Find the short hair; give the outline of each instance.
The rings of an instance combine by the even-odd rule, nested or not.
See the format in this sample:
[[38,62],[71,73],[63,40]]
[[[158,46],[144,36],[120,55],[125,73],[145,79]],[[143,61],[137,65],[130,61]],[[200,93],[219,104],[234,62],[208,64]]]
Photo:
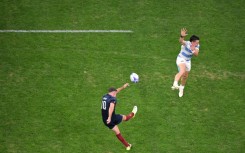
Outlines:
[[199,37],[195,35],[192,35],[190,38],[190,42],[192,42],[200,39],[199,38]]
[[117,91],[117,89],[113,87],[111,87],[108,89],[108,93],[109,92]]

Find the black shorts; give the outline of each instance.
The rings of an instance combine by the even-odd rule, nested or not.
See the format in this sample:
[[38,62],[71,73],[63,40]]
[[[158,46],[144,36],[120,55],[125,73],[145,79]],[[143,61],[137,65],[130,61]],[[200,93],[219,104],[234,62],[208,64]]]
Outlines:
[[105,125],[106,126],[110,129],[113,129],[115,125],[117,125],[121,123],[123,116],[118,114],[114,114],[116,115],[113,115],[110,123],[108,125],[106,121],[108,120],[104,118],[103,121]]

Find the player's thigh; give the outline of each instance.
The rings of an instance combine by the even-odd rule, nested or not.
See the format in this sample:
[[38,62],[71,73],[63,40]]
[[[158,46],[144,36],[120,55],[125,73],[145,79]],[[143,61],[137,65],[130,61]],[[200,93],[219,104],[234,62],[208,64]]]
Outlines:
[[120,134],[120,131],[117,125],[115,125],[112,129],[115,133],[116,135]]
[[106,126],[110,129],[113,129],[114,127],[122,122],[123,116],[118,114],[116,114],[112,116],[111,121],[111,122],[107,124],[107,121],[104,119],[103,121],[105,125]]
[[184,73],[186,70],[186,60],[180,57],[179,56],[176,60],[176,64],[179,72],[180,72]]
[[118,114],[115,114],[114,116],[113,114],[112,121],[115,125],[117,125],[121,123],[123,119],[123,115]]
[[186,71],[186,64],[184,63],[179,63],[181,64],[177,65],[179,73],[181,73],[183,75]]
[[186,64],[186,71],[190,72],[191,68],[191,61],[187,61]]

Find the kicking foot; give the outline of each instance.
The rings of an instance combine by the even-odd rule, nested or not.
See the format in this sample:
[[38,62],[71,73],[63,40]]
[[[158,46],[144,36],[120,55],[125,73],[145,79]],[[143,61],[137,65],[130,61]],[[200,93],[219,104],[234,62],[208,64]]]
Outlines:
[[130,143],[128,147],[126,147],[126,150],[131,150],[132,145]]
[[133,115],[134,118],[137,112],[137,106],[134,106],[133,110],[131,111],[134,113],[134,117]]

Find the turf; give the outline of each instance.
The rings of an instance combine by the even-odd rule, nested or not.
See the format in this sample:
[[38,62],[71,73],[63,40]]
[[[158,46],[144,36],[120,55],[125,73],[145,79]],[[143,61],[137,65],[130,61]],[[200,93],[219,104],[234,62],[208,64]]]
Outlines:
[[[126,114],[130,112],[134,105],[138,106],[138,112],[136,117],[130,121],[119,125],[122,135],[134,146],[130,152],[141,153],[193,153],[239,153],[245,151],[244,88],[244,43],[245,27],[243,0],[228,1],[224,3],[211,0],[202,1],[198,0],[183,1],[177,0],[172,1],[128,0],[120,1],[110,0],[106,1],[92,0],[32,1],[28,0],[16,1],[2,0],[0,4],[0,30],[132,30],[134,33],[0,33],[0,152],[13,153],[32,153],[36,152],[45,153],[55,153],[59,152],[70,153],[80,152],[89,153],[111,153],[126,152],[125,148],[116,138],[112,132],[103,125],[101,118],[101,98],[110,86],[119,87],[129,81],[130,72],[136,72],[140,77],[140,82],[136,84],[131,83],[129,87],[121,92],[118,97],[117,113]],[[191,71],[183,98],[179,98],[176,91],[170,89],[174,76],[177,71],[175,60],[180,48],[178,40],[181,27],[186,27],[189,34],[187,40],[192,33],[200,36],[201,47],[199,57],[193,58]]]

